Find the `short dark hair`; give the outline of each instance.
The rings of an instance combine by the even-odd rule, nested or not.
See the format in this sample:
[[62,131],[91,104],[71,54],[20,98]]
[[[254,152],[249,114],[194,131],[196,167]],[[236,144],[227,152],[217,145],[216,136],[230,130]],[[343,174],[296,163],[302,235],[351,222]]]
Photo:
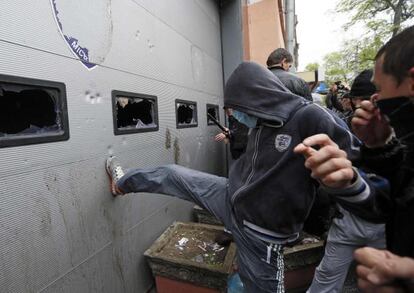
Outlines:
[[414,26],[411,26],[398,34],[392,38],[384,45],[380,49],[376,55],[374,60],[378,60],[380,57],[384,56],[382,68],[383,72],[393,76],[399,84],[400,84],[408,74],[410,68],[414,67]]
[[376,93],[376,88],[374,84],[372,82],[373,70],[371,69],[367,69],[358,74],[358,75],[354,80],[351,87],[350,95],[354,98],[369,97]]
[[276,64],[280,64],[283,60],[284,59],[286,59],[286,62],[291,63],[293,63],[293,58],[291,54],[286,49],[282,48],[277,48],[279,49],[274,50],[269,56],[266,63],[268,67],[272,66]]

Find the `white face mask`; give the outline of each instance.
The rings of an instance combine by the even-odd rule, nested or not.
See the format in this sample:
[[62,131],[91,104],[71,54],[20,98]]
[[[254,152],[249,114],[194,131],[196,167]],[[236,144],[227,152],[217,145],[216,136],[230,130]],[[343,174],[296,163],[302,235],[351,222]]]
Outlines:
[[257,123],[257,118],[254,117],[242,112],[235,110],[233,110],[233,117],[239,122],[245,125],[250,128],[252,128],[256,127]]

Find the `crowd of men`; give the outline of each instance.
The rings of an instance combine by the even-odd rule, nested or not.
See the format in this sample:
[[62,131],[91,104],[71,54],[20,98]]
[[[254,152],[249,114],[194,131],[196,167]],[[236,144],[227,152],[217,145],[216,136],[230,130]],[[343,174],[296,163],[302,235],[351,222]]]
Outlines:
[[[326,243],[325,256],[317,269],[309,292],[340,292],[350,263],[354,258],[358,263],[357,271],[359,287],[366,292],[414,292],[414,230],[411,226],[414,216],[414,27],[409,27],[390,40],[377,52],[374,70],[369,69],[357,75],[350,89],[340,83],[336,83],[327,99],[328,108],[312,103],[310,94],[300,79],[288,71],[293,61],[287,50],[279,49],[269,55],[268,68],[252,62],[244,62],[237,67],[225,85],[224,106],[234,121],[248,128],[247,143],[241,155],[239,147],[237,157],[229,170],[228,179],[174,165],[161,166],[149,169],[134,168],[125,172],[116,157],[109,157],[105,165],[111,181],[111,190],[114,195],[139,192],[160,193],[195,202],[215,215],[233,235],[236,244],[240,276],[247,292],[284,292],[284,277],[283,248],[297,240],[316,199],[324,194],[334,201],[340,215],[333,220]],[[237,127],[232,127],[217,139],[229,138],[230,143],[244,139],[235,138]],[[339,99],[339,91],[344,91]]]

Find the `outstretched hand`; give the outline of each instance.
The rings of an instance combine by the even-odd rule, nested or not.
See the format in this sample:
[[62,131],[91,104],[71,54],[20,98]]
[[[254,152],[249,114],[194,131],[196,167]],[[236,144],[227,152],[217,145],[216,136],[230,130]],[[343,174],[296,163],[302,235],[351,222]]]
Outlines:
[[[347,158],[346,152],[340,149],[337,144],[330,139],[326,134],[318,134],[309,137],[295,147],[294,152],[305,156],[305,167],[311,170],[311,177],[319,181],[325,186],[333,188],[346,188],[351,184],[354,177],[354,172],[352,168],[352,163]],[[313,147],[318,147],[318,150]]]

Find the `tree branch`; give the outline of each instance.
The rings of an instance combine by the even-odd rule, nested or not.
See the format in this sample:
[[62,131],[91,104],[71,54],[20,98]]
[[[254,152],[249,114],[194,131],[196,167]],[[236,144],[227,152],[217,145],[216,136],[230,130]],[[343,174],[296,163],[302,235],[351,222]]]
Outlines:
[[391,0],[384,0],[389,6],[390,7],[395,11],[396,10],[396,6],[393,4]]

